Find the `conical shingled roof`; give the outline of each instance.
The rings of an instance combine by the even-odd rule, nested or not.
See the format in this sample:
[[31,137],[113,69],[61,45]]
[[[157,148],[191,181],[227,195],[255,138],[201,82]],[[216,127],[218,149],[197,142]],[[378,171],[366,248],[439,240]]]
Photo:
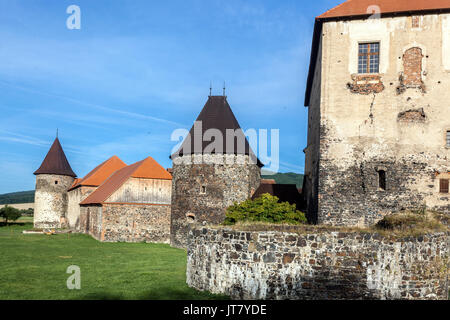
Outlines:
[[129,166],[127,166],[115,172],[95,191],[88,196],[85,200],[79,204],[83,205],[100,204],[104,202],[117,190],[131,177],[138,178],[149,179],[172,180],[172,175],[151,157],[145,159]]
[[[210,129],[216,129],[220,131],[223,137],[223,152],[216,152],[222,154],[237,154],[254,155],[254,154],[244,134],[227,101],[226,96],[209,96],[208,100],[195,122],[201,122],[202,126],[201,137],[198,137],[199,134],[195,132],[195,124],[191,129],[188,135],[179,150],[172,155],[171,156],[172,159],[183,155],[200,154],[205,154],[205,148],[210,145],[213,141],[202,141],[206,131]],[[233,147],[231,147],[231,143],[227,143],[227,129],[231,129],[237,132],[234,142]],[[245,143],[243,150],[239,150],[237,136],[240,139],[244,139]],[[203,143],[197,147],[194,142],[197,139]],[[258,159],[258,165],[263,166]],[[188,140],[189,136],[191,141]]]
[[114,172],[127,166],[119,157],[113,156],[99,165],[90,172],[83,178],[78,180],[69,190],[75,189],[80,186],[88,186],[97,187],[101,184],[114,173]]
[[67,176],[76,177],[76,175],[73,171],[66,157],[58,138],[56,138],[40,167],[33,175],[47,174],[62,175]]

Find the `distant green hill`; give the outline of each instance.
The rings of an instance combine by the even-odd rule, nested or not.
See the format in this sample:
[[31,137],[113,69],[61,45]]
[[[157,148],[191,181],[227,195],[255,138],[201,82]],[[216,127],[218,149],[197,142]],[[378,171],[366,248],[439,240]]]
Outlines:
[[10,204],[29,203],[33,203],[34,201],[34,197],[35,191],[33,190],[31,191],[16,192],[12,193],[4,194],[0,195],[0,204]]
[[298,188],[302,188],[304,175],[303,174],[291,173],[278,173],[274,175],[267,175],[263,174],[262,177],[264,179],[273,179],[275,180],[277,184],[296,184]]

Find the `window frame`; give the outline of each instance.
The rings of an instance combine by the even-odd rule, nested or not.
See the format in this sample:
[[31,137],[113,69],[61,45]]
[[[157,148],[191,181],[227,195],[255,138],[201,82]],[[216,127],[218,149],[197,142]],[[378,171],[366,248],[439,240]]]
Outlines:
[[[449,194],[450,190],[450,179],[446,178],[443,178],[439,179],[439,193],[442,194]],[[446,182],[446,189],[443,188],[444,182],[445,180]]]
[[[380,73],[381,57],[381,41],[360,41],[359,43],[358,41],[357,56],[357,70],[359,75],[375,75]],[[370,64],[371,60],[371,56],[378,56],[378,60],[377,71],[375,72],[370,72],[371,69]],[[360,72],[360,57],[362,56],[366,56],[367,58],[367,62],[365,66],[365,72]],[[367,53],[360,53],[361,44],[362,45],[368,45],[367,49]],[[375,44],[379,45],[378,46],[378,52],[371,52],[371,45]]]
[[444,138],[445,146],[446,148],[450,148],[450,129],[446,129],[444,132]]

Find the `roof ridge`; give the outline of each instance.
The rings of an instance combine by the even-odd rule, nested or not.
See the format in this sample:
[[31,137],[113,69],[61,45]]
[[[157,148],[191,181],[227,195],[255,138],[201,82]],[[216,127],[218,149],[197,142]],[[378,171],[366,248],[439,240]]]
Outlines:
[[316,17],[316,19],[317,19],[329,12],[333,10],[337,9],[342,6],[351,1],[353,0],[345,0],[347,1],[343,2],[336,6],[330,9],[329,9],[323,13]]
[[[84,200],[79,204],[88,204],[101,203],[108,199],[114,192],[118,190],[137,169],[142,163],[146,159],[142,160],[117,170],[112,174],[105,180],[104,180],[102,184]],[[107,192],[102,196],[102,200],[97,202],[89,202],[93,198],[102,191],[106,184],[110,182],[112,178],[113,178],[121,173],[127,169],[132,170],[132,171],[119,179],[118,184],[114,186],[111,190]],[[131,167],[135,166],[135,168]]]

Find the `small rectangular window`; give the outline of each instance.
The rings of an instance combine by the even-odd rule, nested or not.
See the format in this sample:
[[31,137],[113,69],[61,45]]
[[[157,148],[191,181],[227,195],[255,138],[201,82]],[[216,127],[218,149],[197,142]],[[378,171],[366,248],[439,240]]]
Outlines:
[[450,130],[446,132],[446,146],[449,147],[450,147]]
[[379,172],[378,170],[379,186],[380,190],[386,190],[386,172],[384,170],[380,170]]
[[359,43],[358,66],[358,73],[362,74],[365,73],[379,73],[380,53],[380,42],[374,43]]
[[206,194],[206,186],[202,186],[201,189],[200,193],[202,194]]
[[412,16],[412,28],[419,28],[420,26],[420,16]]
[[440,179],[440,193],[449,193],[449,179]]

